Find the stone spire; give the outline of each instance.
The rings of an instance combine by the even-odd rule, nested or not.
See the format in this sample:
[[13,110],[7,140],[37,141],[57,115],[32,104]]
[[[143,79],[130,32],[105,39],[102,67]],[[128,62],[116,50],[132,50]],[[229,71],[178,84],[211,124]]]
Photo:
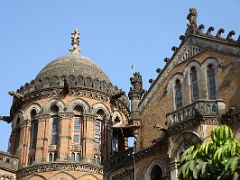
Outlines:
[[71,36],[72,42],[71,41],[72,48],[69,49],[69,51],[70,51],[72,55],[78,55],[80,51],[80,48],[78,48],[80,42],[79,37],[80,33],[79,33],[77,28],[75,28],[73,33],[71,33],[72,37]]

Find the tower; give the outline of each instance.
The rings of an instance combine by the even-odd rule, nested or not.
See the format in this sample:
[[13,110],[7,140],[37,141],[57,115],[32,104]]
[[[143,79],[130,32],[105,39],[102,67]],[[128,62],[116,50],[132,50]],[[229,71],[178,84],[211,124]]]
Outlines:
[[[17,172],[17,179],[21,180],[24,179],[36,180],[49,179],[65,179],[69,180],[74,179],[91,179],[89,180],[103,179],[103,172],[110,157],[113,153],[112,143],[112,127],[118,128],[115,124],[127,124],[129,115],[128,102],[128,98],[124,95],[120,89],[113,85],[107,76],[99,66],[91,60],[79,54],[79,33],[76,28],[72,34],[72,48],[70,49],[71,55],[62,56],[52,61],[42,69],[35,79],[23,86],[15,92],[10,92],[14,99],[11,109],[12,134],[10,140],[9,150],[11,154],[19,159],[19,168]],[[126,139],[122,138],[125,145]]]

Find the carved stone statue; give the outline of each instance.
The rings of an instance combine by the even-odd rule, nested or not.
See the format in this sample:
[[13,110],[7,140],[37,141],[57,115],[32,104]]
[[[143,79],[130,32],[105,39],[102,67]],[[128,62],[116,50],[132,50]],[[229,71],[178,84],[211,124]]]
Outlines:
[[141,94],[142,90],[142,77],[139,72],[136,72],[132,75],[134,76],[130,78],[131,83],[132,87],[132,90],[137,91],[139,91]]
[[197,10],[194,8],[190,8],[189,11],[189,15],[188,13],[187,19],[189,20],[188,27],[191,28],[197,28]]

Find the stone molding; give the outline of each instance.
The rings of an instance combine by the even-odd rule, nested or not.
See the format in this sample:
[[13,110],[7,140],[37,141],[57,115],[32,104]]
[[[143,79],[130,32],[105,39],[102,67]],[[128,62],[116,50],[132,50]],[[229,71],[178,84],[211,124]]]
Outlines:
[[27,167],[18,170],[17,174],[17,178],[21,178],[27,176],[29,176],[35,173],[39,173],[53,171],[77,171],[93,173],[103,175],[103,167],[88,163],[48,163],[46,164],[40,164]]
[[[29,104],[41,99],[52,97],[55,98],[61,98],[61,94],[62,90],[61,89],[47,88],[49,89],[44,89],[40,91],[33,91],[28,93],[21,99],[15,101],[12,106],[12,110],[17,112],[20,108],[24,103],[29,103]],[[107,102],[107,103],[110,102],[111,96],[114,94],[107,93],[103,93],[95,90],[91,91],[84,89],[84,90],[77,88],[79,89],[71,89],[70,92],[69,96],[79,97],[83,97],[93,99],[100,101]],[[121,111],[127,116],[129,116],[130,111],[129,110],[129,102],[127,96],[123,96],[117,100],[115,100],[115,104],[117,108]]]

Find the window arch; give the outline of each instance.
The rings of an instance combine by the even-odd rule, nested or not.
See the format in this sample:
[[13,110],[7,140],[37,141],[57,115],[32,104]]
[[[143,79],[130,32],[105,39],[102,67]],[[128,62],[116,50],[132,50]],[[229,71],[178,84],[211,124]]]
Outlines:
[[59,107],[55,104],[51,107],[51,111],[53,114],[57,114],[59,111]]
[[76,105],[73,109],[74,114],[78,115],[82,115],[84,111],[83,107],[80,105]]
[[98,118],[100,118],[102,120],[106,118],[106,114],[105,114],[104,110],[100,109],[97,111]]
[[191,67],[190,73],[191,81],[191,92],[192,102],[195,102],[199,97],[198,81],[198,76],[197,71],[195,66]]
[[155,160],[149,164],[145,172],[144,179],[147,180],[159,180],[164,179],[164,178],[166,175],[166,162],[163,161],[159,159],[157,159]]
[[183,105],[182,89],[182,85],[180,80],[178,78],[175,82],[175,103],[176,109],[178,109],[182,107]]
[[209,64],[207,68],[207,77],[209,97],[209,99],[216,99],[216,89],[215,74],[215,70],[212,64]]

